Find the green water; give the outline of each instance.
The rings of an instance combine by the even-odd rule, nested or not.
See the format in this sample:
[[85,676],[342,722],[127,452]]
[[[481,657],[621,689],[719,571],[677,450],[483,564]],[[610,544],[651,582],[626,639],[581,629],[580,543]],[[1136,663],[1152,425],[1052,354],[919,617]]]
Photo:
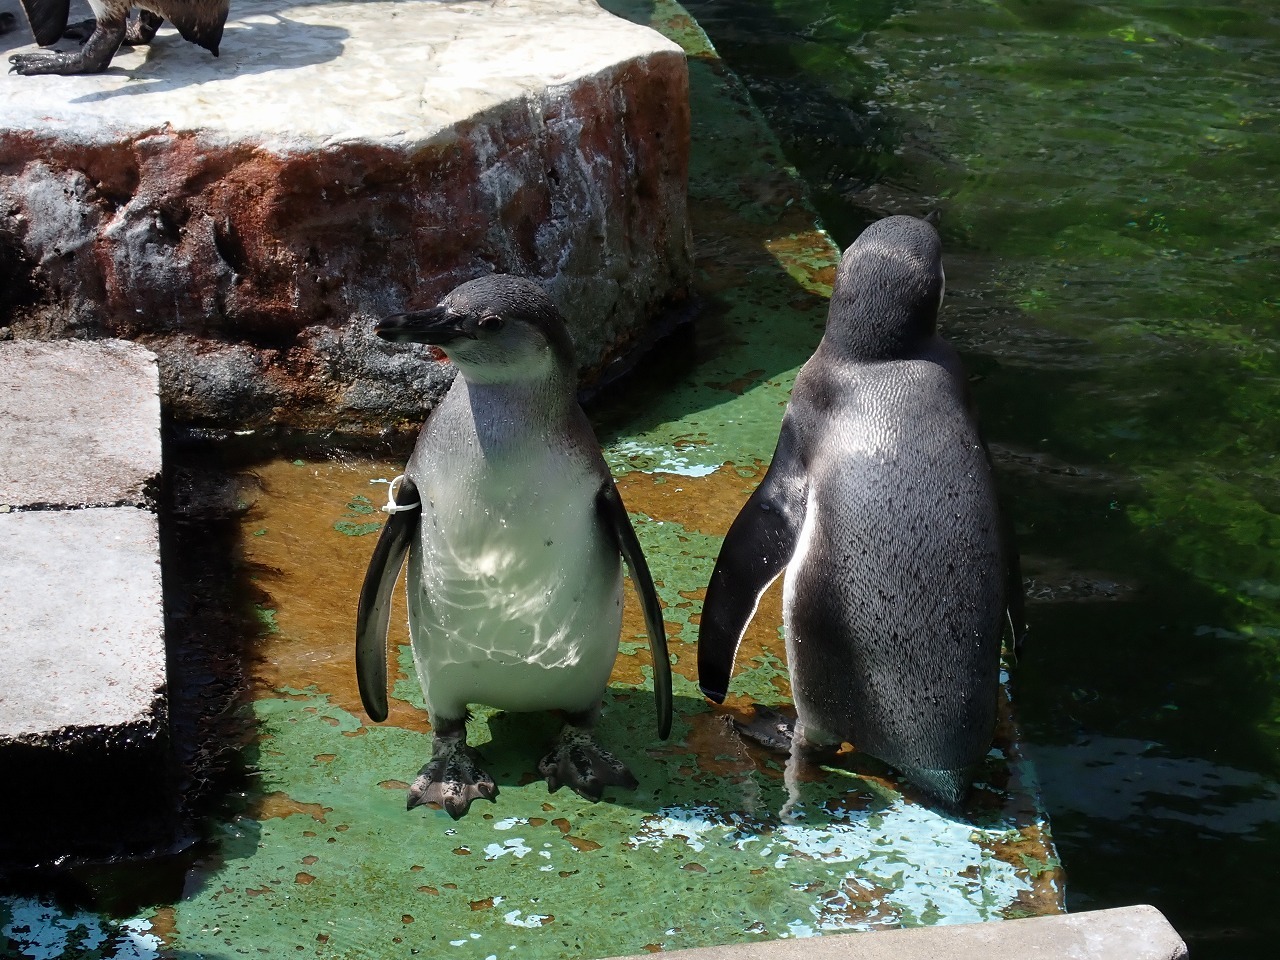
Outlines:
[[1275,405],[1280,366],[1280,309],[1276,255],[1280,247],[1280,15],[1271,3],[1116,2],[1112,3],[841,0],[698,0],[688,5],[728,64],[741,75],[811,189],[825,223],[843,246],[876,216],[941,208],[948,283],[944,331],[963,351],[1015,513],[1032,597],[1032,640],[1013,684],[1020,717],[1039,764],[1073,910],[1147,901],[1166,911],[1199,958],[1264,956],[1280,932],[1272,901],[1280,836],[1280,475]]

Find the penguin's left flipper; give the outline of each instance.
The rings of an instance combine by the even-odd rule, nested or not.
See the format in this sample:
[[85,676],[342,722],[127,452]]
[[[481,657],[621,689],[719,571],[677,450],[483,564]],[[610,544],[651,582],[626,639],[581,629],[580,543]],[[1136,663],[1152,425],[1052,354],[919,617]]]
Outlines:
[[68,24],[70,0],[22,0],[22,5],[36,42],[40,46],[48,46],[54,44],[63,36]]
[[629,569],[632,581],[641,602],[652,653],[654,684],[660,738],[665,740],[669,736],[672,723],[672,687],[670,665],[661,606],[658,600],[646,559],[614,482],[611,478],[603,483],[596,496],[596,508],[601,519],[612,532],[619,549]]
[[408,507],[417,502],[419,507],[391,513],[383,527],[370,560],[360,594],[356,626],[356,668],[359,691],[366,712],[374,722],[383,722],[388,714],[387,685],[387,640],[392,592],[421,518],[420,496],[412,483],[406,476],[395,496],[397,506]]
[[794,554],[805,515],[807,479],[796,431],[789,412],[782,425],[779,441],[766,476],[748,500],[729,529],[716,562],[704,602],[698,641],[699,686],[707,697],[717,703],[724,702],[739,643],[763,593],[782,572]]

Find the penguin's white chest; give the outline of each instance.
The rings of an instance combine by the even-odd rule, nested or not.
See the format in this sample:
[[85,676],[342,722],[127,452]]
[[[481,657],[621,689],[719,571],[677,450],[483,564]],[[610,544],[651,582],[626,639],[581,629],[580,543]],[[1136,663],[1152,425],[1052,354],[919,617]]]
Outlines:
[[526,450],[518,457],[453,456],[426,464],[415,481],[422,496],[422,518],[409,563],[409,616],[415,659],[429,712],[446,717],[460,716],[467,704],[480,703],[511,710],[584,709],[599,701],[616,657],[621,623],[621,560],[615,544],[597,516],[594,496],[601,480],[566,451],[546,447]]

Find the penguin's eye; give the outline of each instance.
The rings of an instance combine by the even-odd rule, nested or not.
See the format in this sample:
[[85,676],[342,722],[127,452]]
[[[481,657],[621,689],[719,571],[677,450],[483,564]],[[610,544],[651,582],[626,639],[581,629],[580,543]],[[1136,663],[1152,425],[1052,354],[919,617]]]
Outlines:
[[478,319],[477,324],[479,328],[488,332],[493,332],[503,328],[504,322],[501,317],[494,315],[484,315]]

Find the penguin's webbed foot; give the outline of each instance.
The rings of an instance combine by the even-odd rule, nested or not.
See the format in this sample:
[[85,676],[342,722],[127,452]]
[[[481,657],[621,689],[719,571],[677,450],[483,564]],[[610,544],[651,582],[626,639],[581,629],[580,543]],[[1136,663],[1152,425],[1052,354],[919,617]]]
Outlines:
[[455,820],[460,819],[468,810],[472,802],[477,799],[495,800],[499,792],[495,782],[479,765],[479,754],[460,740],[442,741],[438,739],[433,748],[433,759],[424,766],[408,792],[406,809],[410,810],[419,805],[436,804],[442,808]]
[[15,54],[8,59],[11,65],[10,72],[22,75],[65,75],[94,74],[104,72],[108,67],[125,34],[125,22],[122,18],[114,21],[99,21],[94,31],[81,50],[74,53],[62,52]]
[[743,721],[735,717],[730,721],[739,734],[771,751],[785,753],[790,751],[795,734],[796,718],[781,713],[767,706],[756,703],[753,707],[753,717],[748,721]]
[[600,799],[606,786],[617,786],[627,789],[636,789],[638,782],[623,762],[598,745],[589,730],[566,723],[554,747],[539,763],[539,770],[546,780],[551,793],[566,785],[583,797],[596,802]]

